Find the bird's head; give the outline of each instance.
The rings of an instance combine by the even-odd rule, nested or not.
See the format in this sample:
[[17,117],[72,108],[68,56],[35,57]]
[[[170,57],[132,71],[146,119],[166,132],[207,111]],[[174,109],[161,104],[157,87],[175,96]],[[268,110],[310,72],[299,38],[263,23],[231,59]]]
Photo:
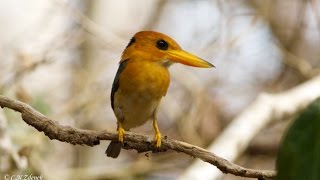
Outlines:
[[124,51],[122,55],[121,61],[128,59],[135,59],[141,61],[149,61],[153,62],[158,63],[167,67],[174,63],[181,63],[189,66],[200,67],[204,68],[215,67],[212,64],[194,55],[183,50],[182,49],[177,42],[168,36],[161,33],[150,31],[142,31],[135,34],[132,38]]

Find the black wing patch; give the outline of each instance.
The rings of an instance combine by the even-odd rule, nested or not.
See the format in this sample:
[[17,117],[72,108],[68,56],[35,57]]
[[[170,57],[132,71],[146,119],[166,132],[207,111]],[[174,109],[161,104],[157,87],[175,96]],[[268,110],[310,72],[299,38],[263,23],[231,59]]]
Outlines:
[[122,73],[125,68],[126,65],[128,61],[128,59],[123,61],[120,64],[115,77],[114,80],[112,87],[111,96],[111,104],[113,110],[114,108],[114,96],[119,87],[120,74]]

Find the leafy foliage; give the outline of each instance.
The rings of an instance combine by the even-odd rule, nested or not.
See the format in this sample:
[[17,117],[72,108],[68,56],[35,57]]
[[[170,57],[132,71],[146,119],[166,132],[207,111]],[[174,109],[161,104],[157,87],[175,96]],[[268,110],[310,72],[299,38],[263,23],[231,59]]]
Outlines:
[[309,180],[320,180],[320,98],[318,98],[305,109],[302,113],[293,123],[285,136],[282,144],[279,151],[277,162],[277,169],[278,173],[277,178],[279,180],[300,180],[304,179]]

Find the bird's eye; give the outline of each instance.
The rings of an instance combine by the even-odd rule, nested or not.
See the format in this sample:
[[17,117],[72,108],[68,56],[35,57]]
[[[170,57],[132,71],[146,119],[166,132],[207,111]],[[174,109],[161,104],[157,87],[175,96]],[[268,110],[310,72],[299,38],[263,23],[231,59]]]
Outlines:
[[158,40],[156,43],[156,47],[159,49],[163,50],[167,50],[168,48],[168,43],[162,39]]

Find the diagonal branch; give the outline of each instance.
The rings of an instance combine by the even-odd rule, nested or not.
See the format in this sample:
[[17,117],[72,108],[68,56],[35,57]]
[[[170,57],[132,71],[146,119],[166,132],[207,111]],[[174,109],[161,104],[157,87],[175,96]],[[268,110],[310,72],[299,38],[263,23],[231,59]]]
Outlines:
[[[63,126],[52,120],[35,110],[30,106],[24,103],[0,95],[0,107],[4,108],[5,107],[20,112],[23,120],[28,124],[35,128],[39,131],[42,132],[51,139],[55,139],[60,141],[69,143],[75,145],[83,145],[94,146],[99,144],[101,140],[117,140],[118,137],[117,132],[84,130],[75,128],[68,126]],[[171,139],[165,138],[162,139],[162,145],[160,149],[155,148],[151,139],[147,136],[126,131],[124,149],[136,149],[139,153],[149,151],[156,152],[160,151],[173,150],[177,152],[182,152],[193,157],[198,158],[215,166],[225,173],[229,173],[238,176],[263,179],[269,178],[270,179],[275,179],[276,173],[273,171],[257,170],[245,168],[232,163],[202,148],[183,142]]]
[[[244,152],[248,145],[259,132],[270,123],[283,120],[296,114],[303,109],[310,103],[320,96],[320,74],[311,79],[288,90],[278,93],[270,94],[272,93],[262,93],[240,114],[232,120],[219,136],[214,141],[211,145],[207,147],[209,151],[214,152],[232,162],[236,160],[238,156]],[[210,179],[220,179],[222,173],[216,169],[212,169],[210,165],[204,164],[197,159],[178,179],[191,179],[195,180]]]

